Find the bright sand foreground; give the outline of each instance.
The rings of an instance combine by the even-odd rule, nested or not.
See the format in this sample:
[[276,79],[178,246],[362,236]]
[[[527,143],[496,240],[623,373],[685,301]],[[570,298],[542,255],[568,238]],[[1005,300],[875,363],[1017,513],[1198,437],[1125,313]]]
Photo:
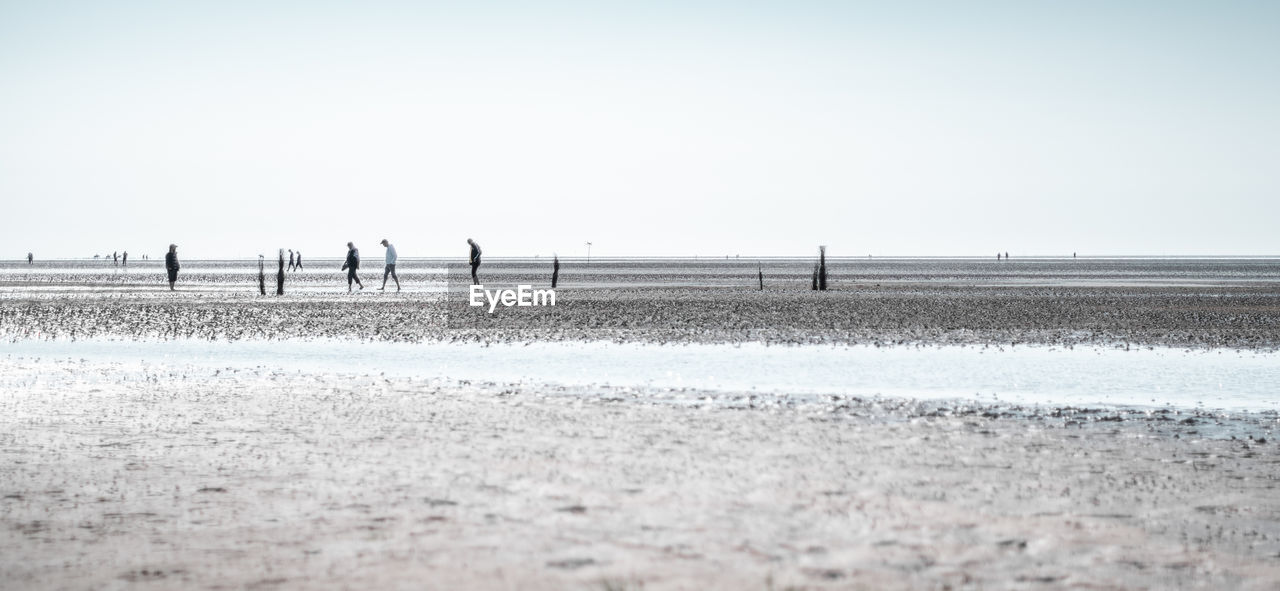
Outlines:
[[162,364],[131,369],[72,361],[5,360],[0,445],[0,578],[8,588],[108,588],[144,582],[156,587],[263,588],[617,589],[925,588],[1128,587],[1274,588],[1280,581],[1280,455],[1274,442],[1199,438],[1196,419],[1114,421],[1104,413],[1067,420],[977,410],[957,415],[921,407],[901,415],[858,399],[797,406],[739,395],[731,405],[683,392],[677,402],[653,403],[642,390],[595,391],[593,397],[560,388],[252,371],[180,370]]

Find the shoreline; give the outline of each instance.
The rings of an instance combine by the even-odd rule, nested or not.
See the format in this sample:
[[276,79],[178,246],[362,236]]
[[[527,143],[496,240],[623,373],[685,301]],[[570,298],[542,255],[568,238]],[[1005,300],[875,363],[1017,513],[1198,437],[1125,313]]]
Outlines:
[[1095,346],[1066,347],[1034,344],[1016,346],[968,345],[873,346],[864,344],[662,343],[598,341],[550,341],[481,343],[462,341],[407,343],[318,338],[280,341],[94,337],[90,338],[17,339],[0,342],[0,360],[76,359],[106,366],[132,367],[159,363],[199,369],[244,370],[254,369],[360,377],[487,380],[579,388],[601,387],[646,390],[684,389],[731,395],[742,392],[804,400],[830,396],[1033,406],[1242,413],[1280,412],[1270,385],[1280,381],[1280,355],[1267,351],[1222,349],[1200,350],[1154,347],[1127,350]]

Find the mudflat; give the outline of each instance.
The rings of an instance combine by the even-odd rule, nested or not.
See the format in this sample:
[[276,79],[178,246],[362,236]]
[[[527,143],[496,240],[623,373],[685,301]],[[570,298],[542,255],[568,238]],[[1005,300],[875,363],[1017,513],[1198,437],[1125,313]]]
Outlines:
[[[0,581],[17,589],[78,587],[559,589],[1091,588],[1274,588],[1280,584],[1280,458],[1275,411],[1227,413],[1200,408],[1023,407],[986,402],[660,388],[393,376],[333,368],[307,372],[272,363],[221,368],[174,356],[123,362],[23,353],[23,342],[72,339],[268,341],[286,351],[301,340],[460,341],[459,347],[539,341],[841,343],[905,345],[1022,343],[1248,349],[1270,356],[1280,339],[1276,261],[1094,261],[1084,271],[1063,260],[996,267],[995,261],[842,261],[826,293],[807,290],[808,262],[592,262],[592,275],[566,264],[556,307],[478,314],[452,301],[447,264],[409,261],[400,273],[405,292],[347,294],[333,272],[308,272],[292,279],[285,297],[256,295],[256,276],[236,261],[193,264],[174,294],[143,265],[125,272],[73,265],[0,268],[0,332],[16,350],[0,358]],[[537,281],[544,262],[518,261],[483,267],[497,285]]]
[[[877,344],[1019,344],[1139,346],[1273,350],[1280,346],[1280,259],[1048,259],[1003,261],[967,259],[832,259],[828,291],[810,291],[811,260],[639,260],[567,262],[562,266],[556,306],[496,310],[468,307],[460,293],[470,281],[465,266],[442,260],[406,260],[399,266],[404,292],[377,292],[372,273],[366,289],[349,296],[337,262],[318,259],[306,272],[287,275],[285,297],[257,295],[257,264],[246,261],[195,261],[181,275],[178,293],[169,292],[156,263],[121,269],[102,262],[49,262],[44,265],[0,264],[0,335],[9,338],[108,337],[250,339],[332,338],[365,340],[521,342],[555,340],[597,340],[664,343],[725,342]],[[482,267],[481,280],[491,286],[550,285],[550,261],[496,260]],[[268,273],[269,292],[274,294],[274,278]]]

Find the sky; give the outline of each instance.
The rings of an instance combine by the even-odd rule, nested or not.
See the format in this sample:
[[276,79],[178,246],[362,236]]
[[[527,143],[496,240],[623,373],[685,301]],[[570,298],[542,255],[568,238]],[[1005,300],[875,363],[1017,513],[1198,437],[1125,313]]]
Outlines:
[[388,237],[403,256],[466,256],[469,236],[490,256],[583,256],[590,241],[593,256],[808,256],[824,243],[833,256],[934,255],[1280,255],[1280,2],[1181,1],[765,2],[12,2],[0,1],[0,259],[81,257],[121,250],[160,256],[173,241],[185,258],[251,257],[289,247],[313,257],[342,256],[351,240],[368,256]]

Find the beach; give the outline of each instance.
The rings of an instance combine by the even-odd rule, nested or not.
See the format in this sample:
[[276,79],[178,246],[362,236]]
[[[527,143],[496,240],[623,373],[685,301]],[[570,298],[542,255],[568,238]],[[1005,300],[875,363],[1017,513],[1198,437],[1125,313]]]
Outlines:
[[[1222,408],[1244,381],[1211,398],[1162,398],[1160,373],[1152,374],[1149,404],[1023,402],[974,396],[962,371],[949,374],[954,392],[879,394],[803,380],[829,347],[861,359],[875,351],[982,349],[986,366],[1017,357],[1004,349],[1036,347],[1046,369],[1071,351],[1140,348],[1196,359],[1243,358],[1265,370],[1251,380],[1265,393],[1280,336],[1275,260],[1030,261],[1023,267],[976,260],[847,261],[833,275],[831,292],[808,291],[805,261],[592,263],[593,273],[570,266],[554,309],[507,309],[494,316],[452,306],[449,265],[429,261],[400,271],[405,292],[346,294],[336,271],[298,277],[283,297],[256,295],[256,275],[235,262],[200,264],[174,294],[140,267],[128,272],[51,262],[46,272],[0,269],[0,386],[0,579],[15,588],[332,588],[373,587],[458,589],[1273,588],[1280,583],[1280,451],[1275,440],[1280,417],[1264,397],[1241,410]],[[679,386],[624,368],[670,350],[690,358],[734,354],[769,355],[772,347],[796,353],[769,383],[720,377]],[[498,369],[511,348],[610,343],[571,379],[535,365]],[[546,261],[516,261],[492,266],[498,286],[538,280]],[[479,371],[461,362],[416,365],[412,356],[441,357],[443,348],[482,360]],[[342,360],[356,342],[396,365]],[[767,269],[765,290],[752,289],[757,268]],[[1135,370],[1152,362],[1133,352]]]

